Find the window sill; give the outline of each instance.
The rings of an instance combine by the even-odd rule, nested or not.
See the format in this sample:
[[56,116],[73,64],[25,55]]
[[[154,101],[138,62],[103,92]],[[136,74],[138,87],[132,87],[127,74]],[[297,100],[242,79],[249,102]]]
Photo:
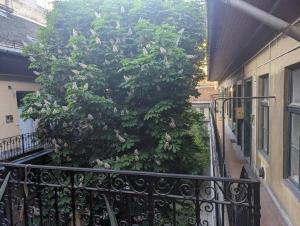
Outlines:
[[300,189],[298,189],[296,185],[289,179],[288,178],[286,179],[281,180],[283,181],[283,185],[289,189],[293,194],[296,198],[299,203],[300,201]]
[[257,151],[262,158],[268,163],[269,163],[270,158],[268,154],[264,151],[260,149],[257,149]]

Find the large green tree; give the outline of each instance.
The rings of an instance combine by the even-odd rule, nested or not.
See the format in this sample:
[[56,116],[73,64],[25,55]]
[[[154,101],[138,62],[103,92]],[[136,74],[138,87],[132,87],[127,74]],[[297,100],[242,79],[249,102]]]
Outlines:
[[53,158],[57,163],[78,166],[92,166],[165,172],[200,173],[207,160],[207,146],[205,140],[205,131],[201,124],[201,115],[194,112],[188,100],[191,95],[198,95],[194,87],[204,75],[201,66],[204,58],[203,37],[206,26],[202,1],[161,0],[68,0],[55,3],[54,8],[48,15],[47,26],[41,30],[37,42],[25,49],[25,53],[32,60],[31,67],[38,76],[37,82],[41,84],[41,90],[37,93],[29,95],[24,99],[25,104],[24,117],[38,119],[39,125],[38,131],[41,139],[51,138],[55,148]]

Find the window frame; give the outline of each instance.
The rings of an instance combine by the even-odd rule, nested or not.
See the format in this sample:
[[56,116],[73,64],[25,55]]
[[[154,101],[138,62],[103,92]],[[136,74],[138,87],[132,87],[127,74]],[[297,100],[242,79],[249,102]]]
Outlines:
[[299,144],[299,164],[298,168],[299,172],[298,171],[299,180],[298,178],[299,182],[298,185],[291,177],[291,158],[292,134],[292,115],[299,115],[300,117],[300,103],[299,105],[292,102],[293,98],[293,72],[296,70],[300,70],[300,66],[298,63],[297,65],[292,67],[288,69],[288,87],[287,91],[288,93],[287,97],[288,100],[286,108],[287,113],[288,125],[288,129],[287,127],[288,132],[287,153],[287,168],[286,166],[287,172],[287,178],[291,183],[295,185],[299,192],[300,188],[300,141]]
[[[269,156],[270,152],[269,145],[270,129],[270,112],[268,99],[260,99],[259,102],[258,108],[259,114],[259,118],[258,123],[259,123],[258,127],[259,131],[259,138],[258,147],[259,151],[260,151]],[[270,85],[270,79],[269,74],[266,74],[259,76],[259,96],[265,96],[265,78],[267,81],[268,91],[267,96],[269,96],[270,88],[269,83]],[[265,140],[264,133],[264,124],[266,124],[267,124],[267,129],[266,127],[267,132],[266,143],[266,147],[264,147]],[[265,121],[264,114],[266,110],[267,118],[267,122],[265,123],[264,119]]]

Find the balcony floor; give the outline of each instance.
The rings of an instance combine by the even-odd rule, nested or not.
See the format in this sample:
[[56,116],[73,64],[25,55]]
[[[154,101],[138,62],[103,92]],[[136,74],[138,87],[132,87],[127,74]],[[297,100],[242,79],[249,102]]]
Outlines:
[[[242,155],[241,147],[236,144],[231,142],[232,139],[236,140],[234,135],[229,127],[226,124],[225,129],[225,151],[226,149],[225,159],[227,167],[228,174],[234,178],[239,178],[240,176],[243,165],[248,164],[248,162]],[[280,210],[276,205],[266,187],[262,182],[260,187],[261,195],[261,226],[288,226],[290,225],[283,216],[283,214]],[[222,121],[220,116],[217,116],[217,123],[218,129],[221,139],[222,143]]]

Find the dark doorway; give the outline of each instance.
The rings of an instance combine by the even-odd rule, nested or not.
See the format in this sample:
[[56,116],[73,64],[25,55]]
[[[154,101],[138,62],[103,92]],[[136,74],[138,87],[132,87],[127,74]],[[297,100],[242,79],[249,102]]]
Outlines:
[[[243,147],[244,155],[248,157],[249,157],[251,152],[252,134],[252,100],[250,99],[248,100],[244,100],[244,130],[243,134],[244,136],[243,143]],[[251,97],[252,95],[252,80],[246,80],[244,84],[244,96],[247,97]]]
[[[233,131],[236,135],[236,107],[237,105],[236,100],[233,100],[232,103],[232,119],[234,124],[232,125],[234,125],[233,130]],[[233,89],[232,96],[235,97],[237,97],[237,86],[235,85],[234,84]]]
[[[236,129],[237,127],[237,134],[236,132],[237,138],[237,144],[240,145],[242,144],[242,130],[243,120],[239,119],[237,119],[237,124]],[[242,97],[242,86],[241,84],[237,86],[237,97]],[[242,107],[242,102],[241,100],[237,100],[237,107]]]

